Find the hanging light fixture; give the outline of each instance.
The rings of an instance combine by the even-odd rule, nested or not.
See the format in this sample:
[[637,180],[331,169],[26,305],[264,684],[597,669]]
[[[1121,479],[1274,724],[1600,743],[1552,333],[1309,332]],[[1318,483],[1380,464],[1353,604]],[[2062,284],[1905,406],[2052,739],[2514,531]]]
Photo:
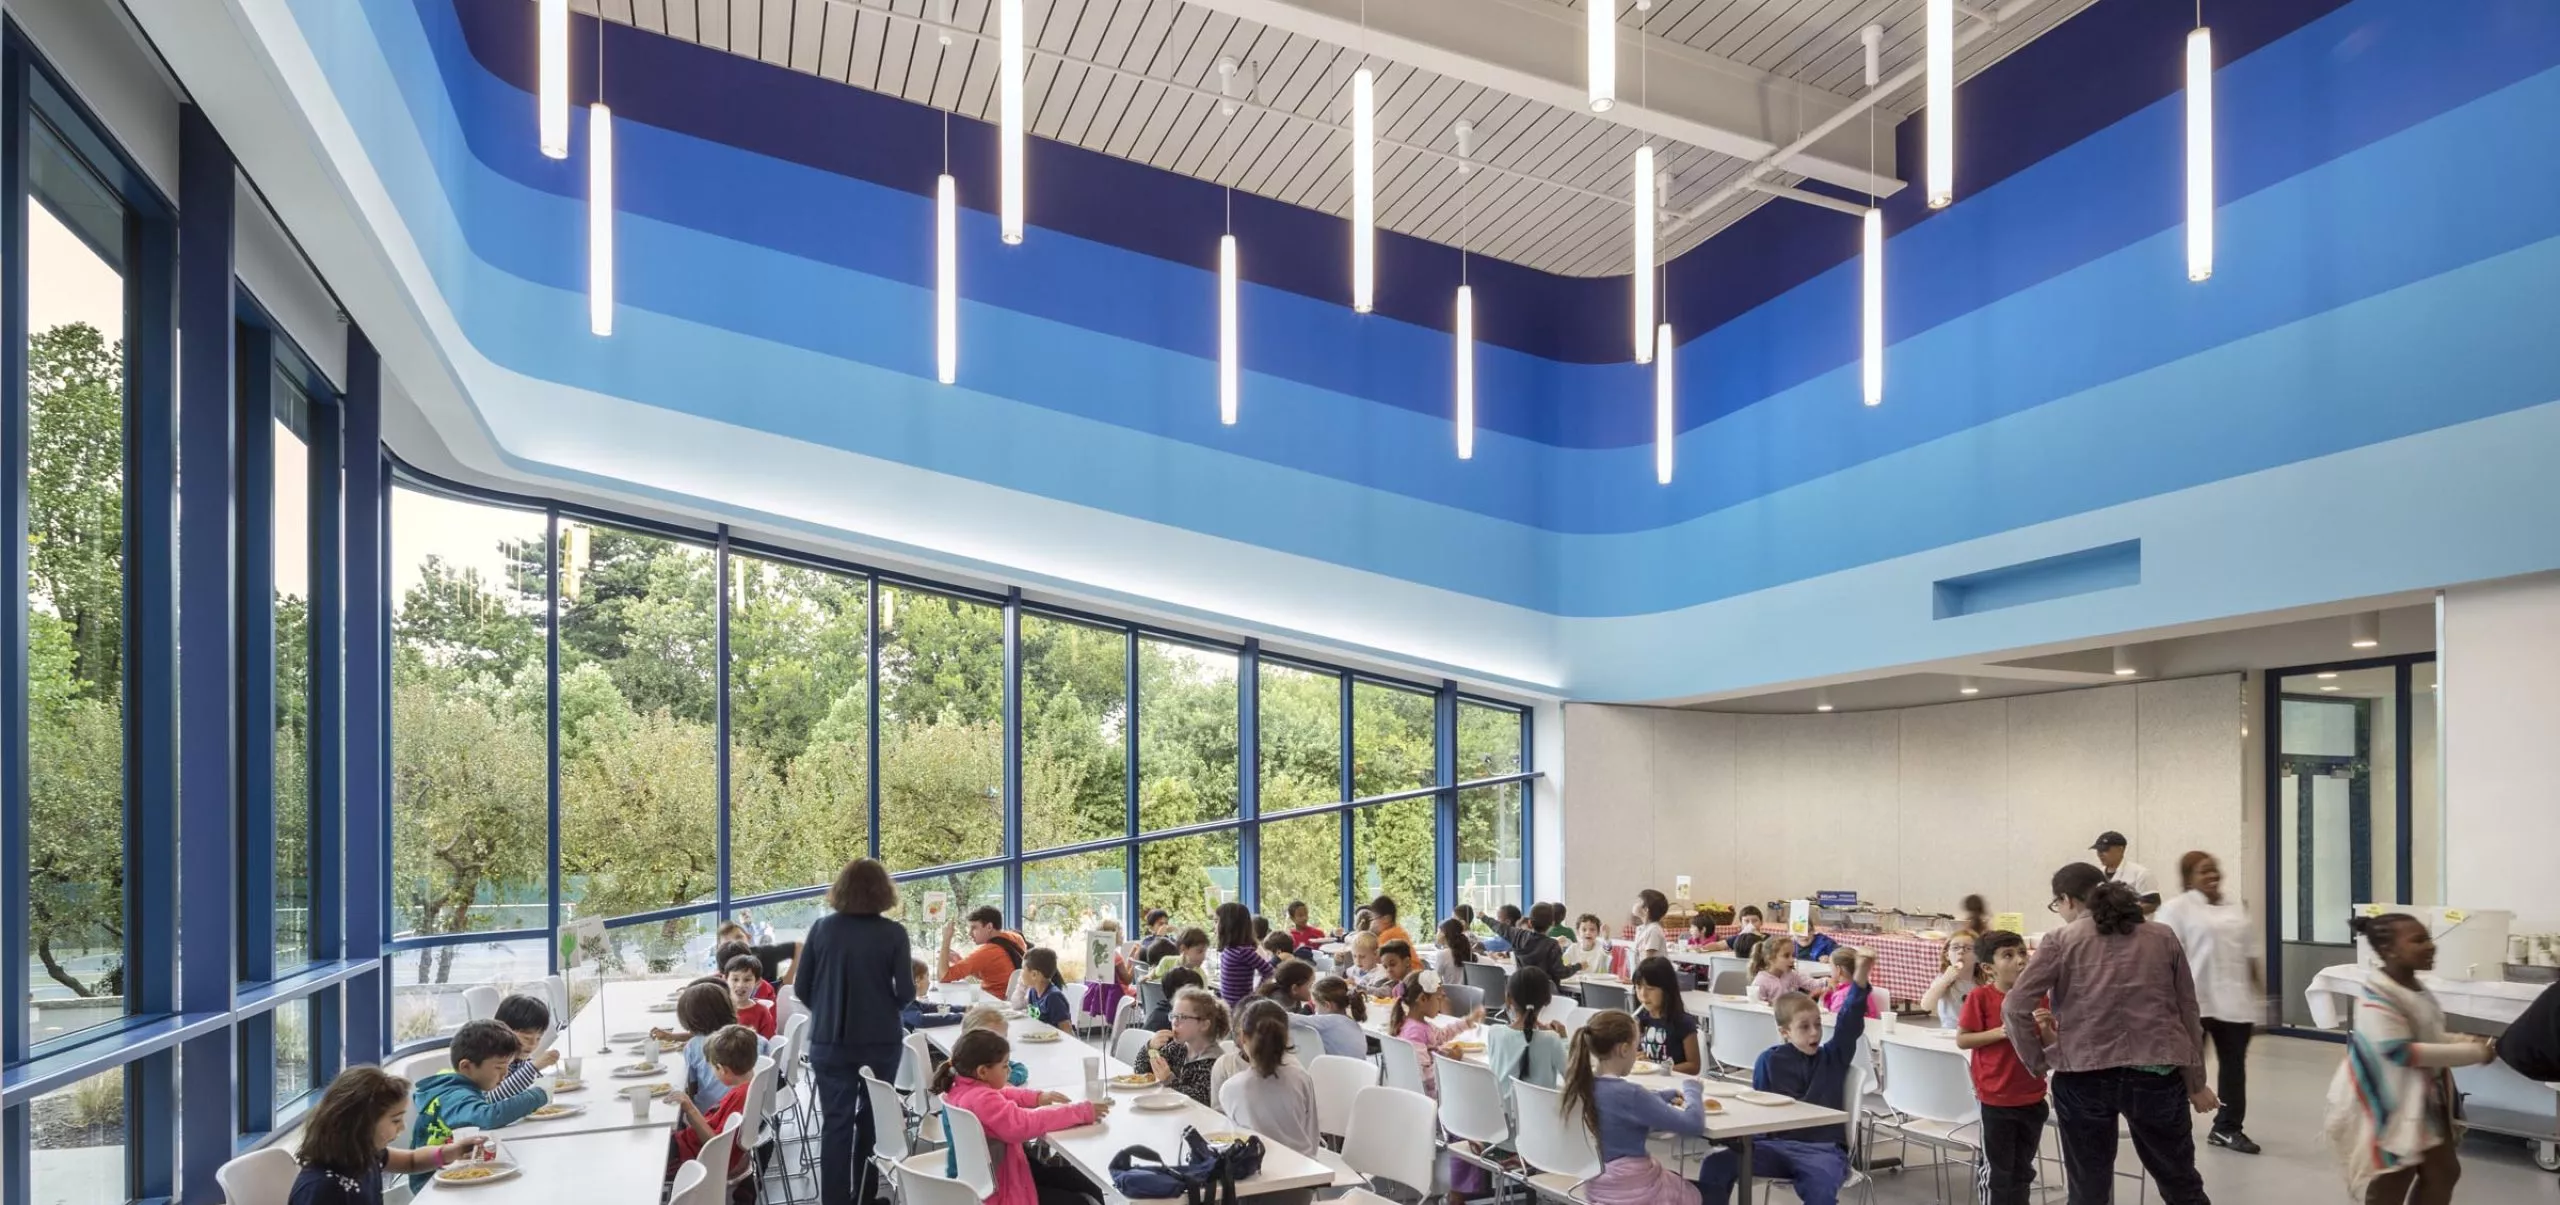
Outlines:
[[1953,113],[1955,81],[1954,0],[1927,0],[1925,22],[1926,188],[1929,208],[1943,208],[1953,200],[1954,130]]
[[1672,481],[1674,464],[1675,424],[1674,401],[1674,338],[1672,325],[1667,320],[1656,328],[1653,358],[1655,373],[1655,465],[1658,484],[1667,485]]
[[1221,236],[1219,256],[1219,334],[1220,356],[1219,373],[1221,424],[1233,426],[1238,420],[1239,399],[1238,244],[1231,230]]
[[1655,335],[1653,270],[1655,258],[1656,196],[1654,151],[1648,144],[1635,150],[1630,185],[1633,210],[1631,228],[1633,244],[1631,277],[1633,305],[1632,333],[1636,363],[1645,364],[1653,359]]
[[1024,38],[1021,0],[999,0],[1000,28],[999,53],[1000,197],[1001,239],[1010,246],[1023,242],[1025,217]]
[[938,177],[936,199],[936,347],[937,379],[945,386],[956,382],[957,350],[957,244],[956,181],[947,169]]
[[614,267],[613,132],[611,110],[599,99],[589,109],[589,300],[591,332],[599,337],[613,334],[615,279]]
[[1471,286],[1462,282],[1456,289],[1454,319],[1457,456],[1464,461],[1472,458],[1475,440],[1475,415],[1474,324]]
[[1615,105],[1616,25],[1615,0],[1587,0],[1587,83],[1590,109],[1595,112],[1606,112]]
[[570,107],[568,96],[568,46],[570,28],[568,0],[541,0],[538,9],[538,132],[540,153],[551,159],[565,159],[568,154]]
[[1360,314],[1370,313],[1374,305],[1375,236],[1374,155],[1374,76],[1365,65],[1356,71],[1353,78],[1353,191],[1351,246],[1353,309]]
[[1862,391],[1864,404],[1870,407],[1880,405],[1884,394],[1884,232],[1880,208],[1869,207],[1863,215],[1862,292]]
[[2214,257],[2213,72],[2210,30],[2199,23],[2186,40],[2186,222],[2188,273],[2191,281],[2201,282],[2211,278]]

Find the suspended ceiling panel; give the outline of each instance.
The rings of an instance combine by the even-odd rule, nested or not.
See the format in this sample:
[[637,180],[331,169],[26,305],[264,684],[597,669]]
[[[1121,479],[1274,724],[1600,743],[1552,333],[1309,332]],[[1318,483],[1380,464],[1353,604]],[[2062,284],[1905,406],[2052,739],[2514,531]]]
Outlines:
[[[1360,0],[1023,0],[1028,49],[1025,114],[1032,134],[1336,215],[1350,211],[1349,92],[1353,72],[1364,63],[1377,72],[1378,223],[1387,229],[1565,275],[1624,275],[1632,269],[1627,188],[1633,150],[1649,139],[1672,182],[1661,252],[1676,256],[1771,198],[1742,192],[1682,221],[1741,175],[1750,160],[1637,129],[1656,78],[1666,96],[1707,79],[1754,99],[1756,127],[1738,137],[1784,144],[1864,91],[1861,30],[1880,23],[1884,29],[1882,78],[1921,60],[1923,0],[1656,0],[1649,13],[1620,0],[1619,112],[1600,115],[1482,83],[1501,71],[1439,72],[1236,15],[1257,11],[1299,29],[1340,25],[1361,11]],[[993,122],[997,71],[994,0],[571,0],[575,11]],[[1437,0],[1483,16],[1515,45],[1487,47],[1473,22],[1467,52],[1451,51],[1449,62],[1557,64],[1567,39],[1576,65],[1582,53],[1581,5],[1566,0]],[[2013,0],[2010,15],[1959,53],[1959,76],[1971,76],[2095,0]],[[1873,131],[1876,174],[1891,178],[1894,123],[1920,100],[1917,82],[1886,96]],[[1372,33],[1385,33],[1398,16],[1408,25],[1393,32],[1430,46],[1468,42],[1381,0],[1369,7]],[[1863,175],[1867,119],[1860,116],[1816,148]],[[1219,63],[1241,64],[1251,89],[1232,114],[1221,114]],[[1483,166],[1462,174],[1453,131],[1462,118],[1475,127],[1473,158]],[[1767,181],[1797,183],[1796,172],[1768,172]]]

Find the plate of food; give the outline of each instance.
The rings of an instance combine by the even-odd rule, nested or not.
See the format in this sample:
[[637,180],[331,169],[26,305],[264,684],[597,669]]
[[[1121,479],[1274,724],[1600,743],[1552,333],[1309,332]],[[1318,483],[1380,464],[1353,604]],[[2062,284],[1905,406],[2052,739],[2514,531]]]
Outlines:
[[1189,1098],[1172,1091],[1157,1091],[1138,1096],[1132,1106],[1140,1111],[1153,1112],[1166,1112],[1180,1110],[1189,1103]]
[[646,1011],[659,1014],[674,1013],[677,1009],[676,1004],[671,1000],[648,1005]]
[[1057,1029],[1045,1028],[1027,1030],[1016,1036],[1019,1041],[1030,1044],[1042,1044],[1055,1043],[1063,1037]]
[[586,1105],[577,1103],[550,1103],[536,1109],[527,1116],[527,1120],[542,1121],[578,1116],[588,1111]]
[[520,1166],[513,1161],[501,1160],[474,1160],[438,1170],[432,1177],[437,1183],[450,1186],[469,1186],[491,1183],[508,1179],[520,1174]]
[[1450,1052],[1463,1055],[1482,1052],[1485,1048],[1485,1043],[1477,1040],[1462,1039],[1449,1042],[1446,1047]]
[[1703,1094],[1710,1098],[1735,1098],[1748,1090],[1739,1085],[1722,1081],[1701,1081]]
[[658,1052],[662,1054],[668,1054],[680,1052],[685,1048],[686,1043],[681,1040],[667,1039],[658,1041]]
[[608,1042],[614,1044],[634,1044],[642,1042],[648,1039],[649,1035],[643,1031],[625,1031],[609,1035]]
[[621,1065],[614,1068],[611,1074],[615,1078],[621,1079],[642,1078],[664,1074],[666,1069],[655,1060]]
[[1795,1103],[1795,1099],[1780,1093],[1756,1090],[1738,1092],[1738,1098],[1744,1102],[1767,1107],[1780,1107]]
[[586,1086],[583,1080],[575,1079],[561,1079],[555,1081],[549,1086],[549,1090],[555,1095],[579,1092],[584,1090]]
[[1110,1077],[1108,1082],[1110,1087],[1116,1090],[1132,1090],[1153,1088],[1157,1084],[1152,1075],[1144,1073],[1130,1073]]
[[1636,1075],[1656,1075],[1663,1073],[1663,1066],[1659,1063],[1647,1060],[1637,1060],[1632,1067],[1630,1073]]

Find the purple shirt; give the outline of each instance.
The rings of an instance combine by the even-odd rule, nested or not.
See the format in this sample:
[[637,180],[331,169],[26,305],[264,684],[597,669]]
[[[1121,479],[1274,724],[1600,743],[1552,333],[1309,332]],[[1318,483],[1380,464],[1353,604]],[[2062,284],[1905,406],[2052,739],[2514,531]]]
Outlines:
[[1231,1007],[1250,995],[1258,985],[1273,969],[1273,960],[1256,947],[1241,946],[1221,949],[1214,954],[1218,964],[1214,982],[1217,995]]

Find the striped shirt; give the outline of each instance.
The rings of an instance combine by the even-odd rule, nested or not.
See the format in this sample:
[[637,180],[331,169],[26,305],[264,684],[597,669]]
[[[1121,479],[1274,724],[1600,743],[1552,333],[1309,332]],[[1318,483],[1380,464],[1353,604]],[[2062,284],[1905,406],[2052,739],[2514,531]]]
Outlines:
[[501,1100],[517,1095],[534,1087],[542,1072],[532,1059],[519,1058],[512,1061],[507,1074],[497,1087],[488,1094],[492,1100]]
[[1254,946],[1239,946],[1217,950],[1218,969],[1215,981],[1218,995],[1231,1007],[1250,995],[1264,978],[1268,977],[1274,966],[1272,959]]

